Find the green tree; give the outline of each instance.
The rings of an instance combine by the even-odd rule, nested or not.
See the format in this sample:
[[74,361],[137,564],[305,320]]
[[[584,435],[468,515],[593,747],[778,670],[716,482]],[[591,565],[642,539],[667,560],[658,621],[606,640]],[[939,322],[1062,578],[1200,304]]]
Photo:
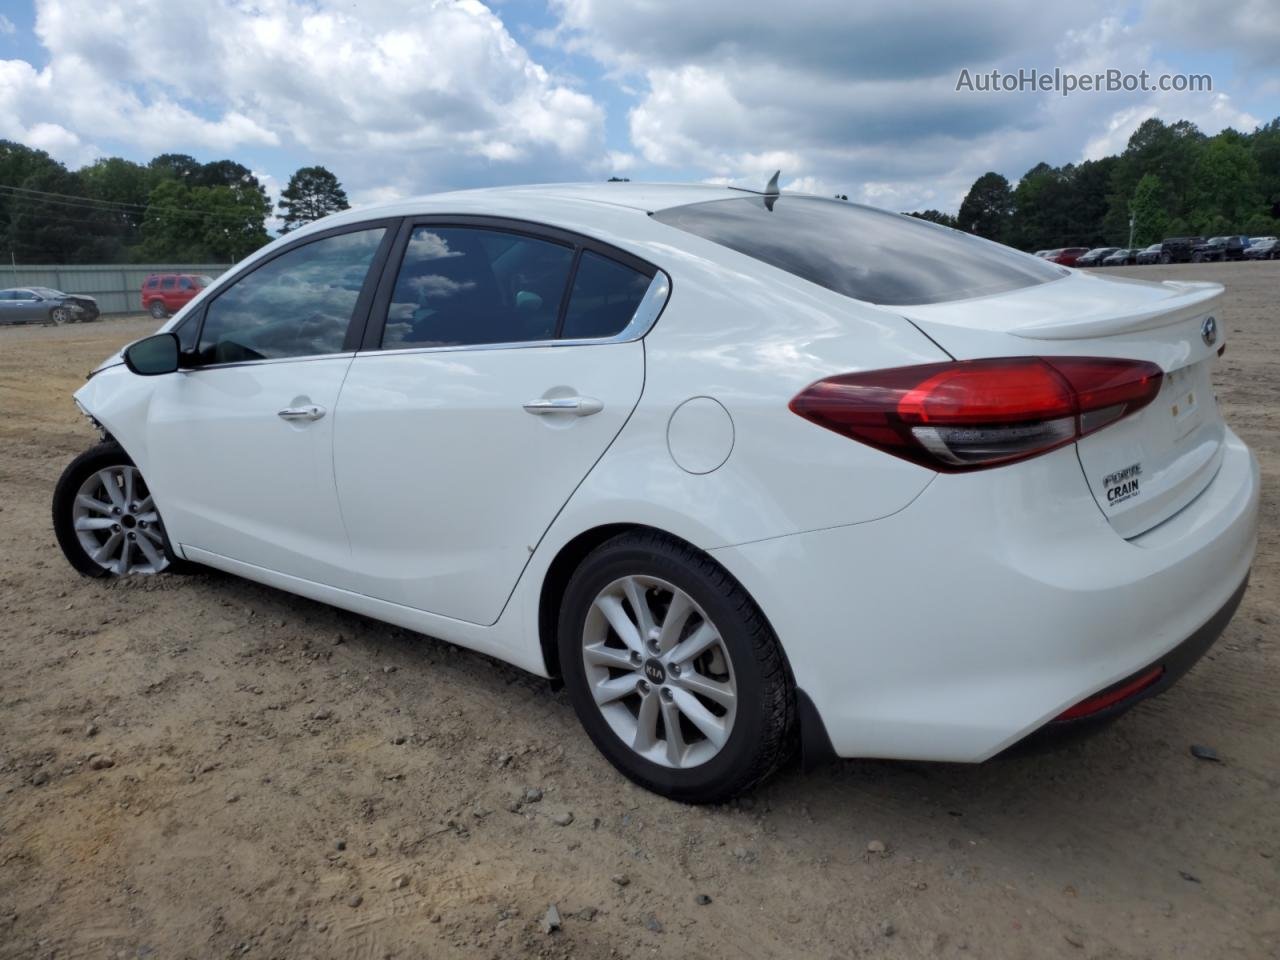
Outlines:
[[1003,242],[1007,238],[1013,211],[1013,201],[1010,186],[1006,178],[996,172],[987,172],[976,180],[961,204],[957,218],[957,226],[961,229],[989,239]]
[[1146,246],[1161,240],[1168,235],[1167,230],[1168,223],[1164,205],[1165,188],[1155,174],[1145,174],[1137,184],[1130,206],[1130,210],[1134,226],[1133,236],[1135,245]]
[[1234,131],[1224,131],[1207,142],[1194,165],[1195,186],[1192,195],[1191,221],[1198,232],[1211,235],[1238,231],[1241,225],[1262,208],[1262,196],[1258,186],[1259,174],[1256,161],[1249,148]]
[[908,213],[909,216],[928,221],[952,228],[957,226],[956,217],[950,214],[933,209],[929,209],[922,211],[915,211]]
[[282,193],[278,207],[283,221],[281,232],[286,233],[306,223],[314,221],[334,212],[348,209],[349,205],[346,194],[335,175],[322,166],[302,167],[292,175],[286,188]]
[[200,171],[202,165],[194,158],[189,155],[183,154],[166,153],[153,158],[148,165],[149,170],[159,179],[172,179],[184,182],[189,181],[194,175]]
[[264,221],[271,210],[269,201],[254,183],[234,186],[190,186],[175,179],[166,179],[155,186],[151,193],[143,228],[143,254],[150,260],[210,260],[229,262],[242,258],[270,240]]

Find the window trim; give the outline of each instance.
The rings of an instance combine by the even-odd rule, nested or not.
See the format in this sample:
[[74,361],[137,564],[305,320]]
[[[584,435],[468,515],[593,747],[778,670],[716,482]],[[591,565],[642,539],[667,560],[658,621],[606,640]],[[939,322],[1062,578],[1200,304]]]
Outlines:
[[[588,236],[539,222],[489,215],[433,214],[404,217],[393,245],[383,263],[381,279],[370,307],[361,345],[357,348],[361,356],[569,346],[625,342],[642,339],[656,323],[670,298],[671,278],[665,270],[633,254]],[[393,292],[410,238],[414,230],[423,226],[486,229],[556,242],[573,248],[574,255],[557,315],[556,336],[542,340],[438,346],[410,346],[383,348],[381,342]],[[560,337],[578,267],[585,249],[650,277],[650,285],[628,324],[615,336],[599,338],[567,339]]]
[[[402,218],[390,217],[344,225],[306,235],[235,271],[223,275],[211,286],[212,291],[200,307],[194,341],[198,352],[209,307],[229,289],[279,257],[314,242],[346,234],[381,228],[385,230],[371,261],[345,333],[342,350],[331,353],[237,361],[225,363],[185,363],[183,369],[189,371],[220,369],[250,365],[310,360],[354,354],[364,333],[369,316],[369,310],[378,279],[384,271],[387,255],[398,234]],[[176,332],[185,321],[172,328]]]

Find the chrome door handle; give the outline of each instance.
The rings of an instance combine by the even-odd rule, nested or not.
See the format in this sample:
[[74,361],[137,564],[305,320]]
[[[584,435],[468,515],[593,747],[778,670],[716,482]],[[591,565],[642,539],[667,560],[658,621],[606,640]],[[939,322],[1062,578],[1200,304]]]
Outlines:
[[580,417],[584,417],[598,413],[603,410],[603,403],[599,400],[591,397],[574,396],[555,398],[541,398],[523,403],[523,409],[527,412],[535,415],[568,414]]
[[278,411],[278,417],[290,421],[315,421],[320,419],[325,415],[326,411],[324,407],[314,404],[293,407],[288,407]]

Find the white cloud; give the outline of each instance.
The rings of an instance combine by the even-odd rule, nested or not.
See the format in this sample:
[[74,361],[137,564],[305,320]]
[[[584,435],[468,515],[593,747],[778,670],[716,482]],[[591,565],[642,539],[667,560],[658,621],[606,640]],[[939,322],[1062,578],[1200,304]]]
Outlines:
[[0,13],[0,36],[10,36],[16,33],[16,25],[6,16]]
[[1212,134],[1226,125],[1247,126],[1255,122],[1221,91],[1213,94],[1001,93],[956,92],[958,71],[1065,70],[1083,74],[1108,70],[1175,72],[1160,59],[1158,38],[1146,20],[1112,16],[1116,5],[1097,0],[1042,6],[1030,17],[1022,0],[994,0],[976,8],[933,0],[920,4],[857,4],[827,0],[784,7],[731,0],[705,0],[695,5],[669,0],[551,0],[560,17],[554,41],[597,58],[617,84],[638,82],[642,90],[629,116],[631,147],[651,169],[693,170],[715,182],[758,185],[781,166],[784,186],[834,193],[895,209],[956,208],[975,177],[992,168],[1015,180],[1042,159],[1057,164],[1122,150],[1131,131],[1147,116],[1192,120]]
[[391,185],[396,192],[418,191],[483,171],[494,177],[504,167],[528,171],[539,164],[576,166],[603,152],[603,111],[592,98],[546,72],[510,34],[497,16],[476,0],[371,0],[356,7],[341,0],[266,0],[253,4],[227,0],[188,5],[159,0],[37,0],[36,33],[48,53],[48,65],[39,72],[23,61],[0,61],[0,128],[26,141],[37,123],[57,125],[72,136],[59,144],[59,158],[83,163],[86,143],[123,143],[145,152],[180,151],[226,155],[250,148],[275,148],[334,166],[356,191]]

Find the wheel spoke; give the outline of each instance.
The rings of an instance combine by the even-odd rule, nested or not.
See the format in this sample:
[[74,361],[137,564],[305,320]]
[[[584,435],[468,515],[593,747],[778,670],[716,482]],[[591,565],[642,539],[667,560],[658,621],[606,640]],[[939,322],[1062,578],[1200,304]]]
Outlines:
[[664,651],[671,649],[677,642],[689,617],[694,611],[693,604],[689,597],[681,591],[675,591],[661,626],[661,631],[659,639],[659,650]]
[[657,721],[659,714],[659,695],[656,691],[642,697],[636,720],[637,726],[632,746],[635,751],[643,753],[651,749],[657,742]]
[[633,675],[624,675],[599,682],[593,685],[592,692],[596,703],[602,706],[636,692],[637,682]]
[[150,515],[154,515],[155,508],[152,496],[149,494],[137,502],[137,508],[133,513],[140,519],[150,521]]
[[118,531],[111,534],[108,538],[93,554],[93,560],[98,563],[106,566],[110,557],[119,549],[121,543],[124,539],[123,534]]
[[123,510],[126,505],[122,492],[116,480],[115,474],[110,470],[104,470],[99,472],[98,476],[113,506],[113,507]]
[[713,680],[691,671],[671,679],[673,685],[711,700],[727,708],[732,706],[736,699],[733,687],[729,684]]
[[[138,548],[148,562],[153,568],[158,570],[163,562],[162,556],[150,539],[145,535],[137,538],[135,542]],[[144,534],[150,532],[144,530]]]
[[135,470],[126,467],[122,469],[123,485],[123,495],[126,505],[134,503],[135,485]]
[[674,702],[662,701],[661,705],[666,743],[666,753],[668,762],[673,766],[677,767],[681,766],[686,746],[680,724],[680,712]]
[[76,499],[76,504],[86,510],[102,514],[107,516],[111,516],[112,505],[84,494],[79,494]]
[[630,620],[618,597],[607,594],[603,594],[595,600],[595,606],[602,612],[617,635],[628,648],[644,656],[643,643],[635,623]]
[[720,639],[718,633],[710,622],[704,621],[690,636],[678,644],[668,652],[665,659],[669,663],[682,665],[702,653]]
[[587,663],[598,666],[635,671],[636,667],[632,662],[628,652],[601,644],[598,644],[584,648],[584,657]]
[[716,717],[693,695],[676,687],[673,691],[673,699],[680,712],[686,717],[719,749],[727,739],[728,732],[722,720]]
[[117,523],[112,517],[81,517],[76,520],[74,525],[76,530],[87,531],[110,529]]
[[652,614],[646,599],[646,588],[634,578],[628,578],[623,585],[624,592],[635,615],[639,634],[644,639],[648,638],[652,629],[655,625]]
[[163,546],[163,536],[158,527],[150,526],[146,528],[138,528],[138,532],[156,545]]
[[119,576],[123,576],[128,573],[130,565],[131,551],[132,542],[126,538],[122,538],[122,545],[119,556],[115,561],[113,565],[114,572]]

